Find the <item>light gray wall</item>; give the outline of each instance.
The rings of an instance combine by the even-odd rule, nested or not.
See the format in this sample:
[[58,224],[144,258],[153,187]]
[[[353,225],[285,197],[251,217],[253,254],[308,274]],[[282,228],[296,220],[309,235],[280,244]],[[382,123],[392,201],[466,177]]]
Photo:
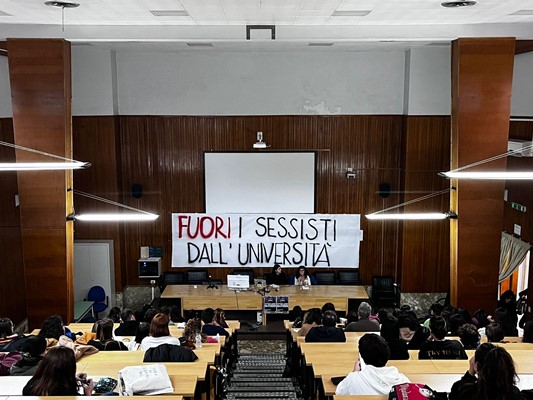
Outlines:
[[515,55],[513,82],[511,104],[511,116],[533,116],[533,52]]
[[7,57],[0,56],[0,117],[12,117],[11,89],[10,88],[9,74],[8,59]]
[[410,49],[408,53],[409,71],[406,80],[406,86],[407,92],[405,108],[408,115],[451,115],[451,49],[447,46],[445,47],[427,47]]
[[275,115],[332,114],[403,114],[403,102],[404,52],[311,52],[289,53],[267,52],[262,53],[246,52],[190,53],[153,53],[117,52],[118,95],[119,113],[123,115]]

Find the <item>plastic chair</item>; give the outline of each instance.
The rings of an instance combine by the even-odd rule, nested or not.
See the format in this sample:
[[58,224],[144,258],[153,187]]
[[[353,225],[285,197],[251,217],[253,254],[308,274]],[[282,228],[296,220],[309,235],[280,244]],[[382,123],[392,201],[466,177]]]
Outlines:
[[400,300],[400,292],[398,287],[394,282],[394,278],[391,276],[373,276],[372,281],[372,289],[371,300],[373,304],[374,308],[385,307],[395,307],[399,306]]
[[159,286],[160,292],[162,293],[168,284],[169,285],[174,285],[185,284],[185,274],[182,272],[163,272]]
[[339,271],[339,284],[342,285],[361,285],[360,275],[358,270],[351,270],[349,271]]
[[94,286],[89,289],[86,300],[94,302],[93,305],[93,313],[98,319],[98,314],[108,308],[109,302],[108,296],[107,296],[103,287],[99,286]]
[[325,271],[323,272],[316,272],[315,274],[316,284],[319,285],[335,285],[336,283],[335,272],[331,271]]

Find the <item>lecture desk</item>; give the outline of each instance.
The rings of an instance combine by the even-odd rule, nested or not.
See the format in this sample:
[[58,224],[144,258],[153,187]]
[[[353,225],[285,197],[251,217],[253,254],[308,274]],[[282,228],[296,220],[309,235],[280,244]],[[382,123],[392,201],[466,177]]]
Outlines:
[[[225,310],[252,310],[259,311],[263,309],[262,296],[254,290],[236,292],[228,289],[227,285],[221,285],[219,289],[207,289],[207,285],[168,285],[161,295],[161,299],[180,299],[182,313],[186,310],[200,310],[211,307],[219,307]],[[338,311],[347,311],[349,300],[368,300],[368,295],[364,286],[320,285],[312,285],[309,290],[301,290],[299,286],[289,285],[280,286],[278,291],[273,290],[267,295],[274,296],[289,296],[289,310],[298,305],[305,310],[316,307],[320,308],[327,302],[332,302]]]

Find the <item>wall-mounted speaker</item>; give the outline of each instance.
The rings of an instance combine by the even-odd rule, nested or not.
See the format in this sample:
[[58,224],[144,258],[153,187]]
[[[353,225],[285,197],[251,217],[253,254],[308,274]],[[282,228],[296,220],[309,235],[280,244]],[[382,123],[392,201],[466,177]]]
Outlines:
[[390,184],[385,182],[379,184],[379,188],[378,193],[380,197],[385,198],[389,197],[390,195]]
[[141,184],[134,183],[131,188],[131,196],[137,199],[142,197],[143,193],[143,189]]

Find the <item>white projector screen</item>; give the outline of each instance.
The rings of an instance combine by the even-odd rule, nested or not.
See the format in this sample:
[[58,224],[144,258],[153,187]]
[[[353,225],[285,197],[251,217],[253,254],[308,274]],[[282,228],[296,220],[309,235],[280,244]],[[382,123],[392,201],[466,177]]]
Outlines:
[[205,212],[210,213],[315,213],[315,152],[206,152],[204,157],[205,173]]

